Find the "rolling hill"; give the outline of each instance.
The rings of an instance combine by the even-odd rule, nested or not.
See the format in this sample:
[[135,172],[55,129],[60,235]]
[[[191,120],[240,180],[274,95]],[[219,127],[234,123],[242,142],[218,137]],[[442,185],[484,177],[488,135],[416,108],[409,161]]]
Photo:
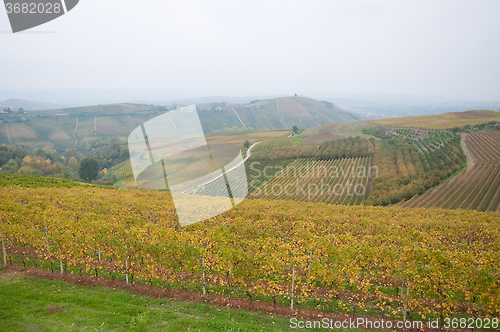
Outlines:
[[17,110],[21,108],[25,110],[29,110],[33,111],[40,110],[60,108],[64,106],[50,103],[30,101],[22,99],[8,99],[6,100],[0,101],[0,109],[4,109],[9,108],[13,110]]
[[[389,319],[436,319],[447,316],[466,317],[472,312],[479,317],[496,316],[500,313],[498,275],[492,264],[499,260],[500,144],[500,123],[491,123],[449,130],[386,127],[363,121],[307,128],[300,135],[290,136],[291,130],[254,130],[228,129],[206,135],[209,142],[258,143],[247,161],[247,177],[250,187],[248,199],[233,209],[199,224],[183,228],[178,227],[176,208],[169,191],[137,190],[118,190],[25,176],[3,176],[0,186],[5,202],[0,208],[0,226],[5,254],[11,266],[72,277],[79,281],[85,277],[116,287],[117,282],[131,290],[146,286],[157,297],[164,291],[189,291],[204,299],[224,297],[224,306],[245,301],[251,305],[266,303],[274,309],[293,305],[303,312],[314,309],[337,315],[358,314]],[[99,115],[85,117],[94,121],[85,124],[85,132],[94,129],[98,135],[114,132],[115,126],[123,131],[149,117],[133,114]],[[274,100],[286,126],[291,118],[306,118],[305,108],[313,120],[318,121],[306,107],[300,107],[289,100]],[[44,116],[37,121],[19,125],[9,134],[18,136],[24,130],[48,140],[56,133],[43,132]],[[217,188],[206,182],[192,194],[197,198],[218,195]],[[125,185],[124,174],[133,182],[130,163],[125,162],[113,169]],[[411,209],[405,204],[420,200],[436,204]],[[245,120],[236,107],[230,107],[242,126]],[[227,107],[212,105],[207,112],[223,112]],[[459,116],[476,118],[477,111]],[[465,171],[467,159],[476,164]]]
[[[34,111],[24,114],[1,114],[0,121],[0,143],[9,145],[24,144],[30,147],[51,145],[61,151],[71,147],[83,148],[86,142],[109,138],[125,142],[128,135],[134,128],[146,121],[164,112],[174,109],[174,107],[169,107],[138,104],[112,104],[81,107]],[[329,103],[301,97],[286,97],[277,99],[257,100],[247,104],[210,103],[197,105],[204,132],[208,133],[234,127],[243,128],[253,128],[258,130],[275,129],[290,129],[295,125],[300,128],[307,128],[320,127],[326,124],[351,122],[359,120],[358,116],[344,111]]]
[[247,128],[252,127],[256,129],[291,129],[294,125],[300,128],[309,128],[320,127],[327,124],[352,122],[362,120],[360,116],[345,111],[328,102],[319,101],[303,97],[284,97],[264,100],[256,100],[246,104],[237,104],[215,103],[203,104],[197,105],[201,121],[205,131],[208,132],[234,126]]

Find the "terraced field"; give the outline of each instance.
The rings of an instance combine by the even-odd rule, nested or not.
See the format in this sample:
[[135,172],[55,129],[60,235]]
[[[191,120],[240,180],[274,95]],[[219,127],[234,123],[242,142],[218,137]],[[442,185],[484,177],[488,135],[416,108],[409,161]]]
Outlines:
[[445,183],[421,196],[417,196],[407,201],[397,204],[403,207],[421,207],[428,208],[437,207],[449,209],[471,209],[481,211],[500,211],[500,133],[478,132],[466,136],[465,141],[466,144],[474,156],[476,165],[470,169],[461,173]]
[[366,121],[357,121],[359,122],[355,122],[340,124],[336,124],[325,126],[326,128],[330,129],[330,132],[336,135],[344,136],[345,135],[352,136],[352,135],[357,133],[361,133],[363,129],[364,129],[374,125]]
[[363,133],[363,129],[376,126],[373,124],[366,121],[358,121],[356,122],[342,123],[338,123],[328,124],[321,127],[312,128],[308,128],[302,131],[299,136],[305,137],[305,142],[310,145],[314,145],[318,146],[322,143],[328,141],[349,137],[356,137],[356,136],[369,139],[373,136],[367,135]]
[[312,118],[309,112],[302,104],[295,100],[291,98],[278,98],[276,100],[278,109],[280,114],[283,118],[283,120],[287,128],[291,128],[295,125],[300,128],[304,128],[319,127],[321,126],[317,121]]
[[272,168],[267,173],[271,175],[264,184],[250,192],[249,198],[258,198],[272,200],[291,200],[301,202],[318,202],[332,204],[359,205],[367,194],[369,181],[371,177],[370,168],[371,158],[350,158],[330,160],[317,160],[305,158],[295,160],[283,168],[282,166]]
[[128,136],[136,127],[132,121],[131,121],[129,116],[101,116],[97,118],[96,127],[98,135],[115,135]]
[[304,137],[304,142],[308,144],[309,145],[319,146],[321,143],[334,140],[340,139],[344,138],[342,136],[331,134],[333,133],[328,132],[324,132],[322,133],[321,133],[310,135],[305,138]]
[[78,119],[78,126],[75,134],[85,140],[86,138],[91,137],[95,137],[94,132],[94,117],[86,116],[79,116]]
[[358,122],[341,123],[337,123],[329,124],[325,125],[320,128],[309,128],[300,133],[299,136],[306,136],[304,137],[325,133],[329,133],[337,137],[353,137],[357,136],[365,138],[371,138],[371,136],[363,134],[363,129],[376,126],[375,124],[365,121],[356,121]]
[[[251,143],[259,141],[272,140],[277,139],[281,139],[285,138],[293,132],[291,131],[280,130],[278,131],[250,131],[239,134],[239,133],[234,134],[222,132],[218,133],[212,133],[206,134],[206,140],[208,144],[217,143],[233,143],[238,145],[243,151],[247,150],[244,147],[244,142],[248,140]],[[257,145],[251,152],[256,152]]]
[[245,163],[247,176],[248,190],[250,194],[252,192],[263,185],[268,181],[278,174],[294,161],[292,158],[287,160],[273,161],[254,161]]
[[33,142],[40,141],[40,138],[36,134],[21,123],[7,123],[8,131],[10,138],[11,144],[29,143]]
[[303,137],[295,136],[297,137],[286,138],[272,139],[263,141],[263,142],[255,146],[252,150],[252,152],[258,152],[264,150],[278,148],[293,146],[303,146],[307,144],[304,141]]
[[469,171],[465,171],[439,187],[421,196],[416,197],[408,201],[399,204],[400,207],[427,208],[438,207],[448,209],[471,209],[481,211],[500,211],[500,163],[496,164],[488,164],[476,165]]
[[299,103],[290,98],[279,98],[277,100],[279,107],[280,113],[284,115],[284,116],[293,117],[310,117],[310,116],[307,110]]
[[471,150],[474,155],[475,163],[478,164],[500,161],[500,132],[478,132],[467,135],[465,141],[467,145]]

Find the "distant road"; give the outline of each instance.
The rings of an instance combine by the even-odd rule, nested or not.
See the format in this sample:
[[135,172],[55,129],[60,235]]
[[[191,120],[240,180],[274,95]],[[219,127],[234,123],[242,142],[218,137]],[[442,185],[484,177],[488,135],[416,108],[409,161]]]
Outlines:
[[[129,115],[129,116],[130,119],[137,128],[138,125],[133,118]],[[122,108],[123,110],[123,107]]]
[[74,147],[75,149],[78,143],[78,140],[76,136],[76,133],[78,125],[78,116],[76,116],[76,121],[75,128],[73,134],[74,139],[75,137],[75,143]]
[[233,107],[232,109],[238,118],[240,122],[246,130],[246,128],[247,128],[241,119],[238,114]]
[[[229,169],[228,170],[224,169],[224,173],[228,173],[242,165],[250,158],[251,154],[251,149],[257,144],[261,142],[262,141],[259,141],[251,145],[247,151],[247,156],[240,162],[236,165]],[[183,191],[184,193],[190,190],[203,186],[212,182],[218,179],[224,175],[225,174],[222,174],[211,180],[207,181],[203,183],[190,188]]]
[[43,140],[49,143],[53,146],[54,146],[54,144],[48,140],[43,137],[30,127],[28,126],[23,122],[21,122],[21,124],[36,135]]
[[463,133],[461,135],[462,139],[461,140],[462,149],[463,149],[467,159],[467,166],[468,164],[467,170],[473,169],[472,168],[476,165],[475,160],[472,153],[469,149],[465,142],[465,137],[466,139],[467,134]]

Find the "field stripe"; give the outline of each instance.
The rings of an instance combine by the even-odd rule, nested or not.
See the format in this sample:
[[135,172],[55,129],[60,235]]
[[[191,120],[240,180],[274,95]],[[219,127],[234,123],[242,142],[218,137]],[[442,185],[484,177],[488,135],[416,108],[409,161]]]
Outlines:
[[472,196],[473,197],[474,197],[470,204],[465,208],[472,209],[478,209],[478,206],[479,208],[481,202],[485,199],[495,179],[498,172],[498,168],[492,167],[491,172],[488,176],[483,178],[483,184],[478,189],[477,194]]
[[[474,186],[480,180],[482,175],[484,171],[484,166],[478,165],[470,172],[464,173],[462,180],[463,185],[457,189],[457,190],[450,198],[446,203],[446,205],[441,206],[444,208],[455,209],[459,207],[464,201]],[[443,195],[447,195],[444,192]]]
[[[352,158],[321,160],[315,160],[311,158],[306,158],[296,159],[266,183],[261,188],[260,195],[252,197],[273,200],[291,200],[299,202],[314,202],[332,204],[359,204],[363,199],[363,195],[359,196],[354,193],[354,189],[357,184],[364,184],[366,189],[367,176],[363,176],[358,177],[356,172],[358,166],[365,166],[365,175],[371,162],[371,158],[362,157],[364,158]],[[348,182],[352,183],[350,188],[351,195],[348,194],[346,183]],[[288,186],[292,186],[292,189],[288,188],[288,194],[284,189]],[[273,187],[278,188],[280,190],[273,193]],[[332,189],[337,185],[338,194]],[[338,175],[334,173],[334,167],[337,167]],[[343,187],[343,191],[338,190]],[[354,172],[354,179],[352,176]]]
[[[426,201],[427,204],[429,204],[428,207],[443,207],[451,201],[452,202],[454,196],[461,187],[462,187],[464,179],[468,176],[463,172],[458,176],[463,175],[459,178],[455,177],[451,179],[444,184],[437,188],[435,192],[433,192],[433,197],[429,197]],[[449,194],[447,195],[442,195],[443,191]]]
[[458,202],[460,204],[455,208],[466,208],[471,204],[466,202],[471,199],[471,203],[473,199],[477,195],[481,188],[484,184],[486,178],[488,178],[484,175],[489,172],[490,168],[489,164],[487,167],[482,167],[480,173],[479,181],[474,181],[473,185],[469,185],[470,190],[467,190],[466,195],[465,197]]
[[5,123],[5,126],[8,140],[9,144],[12,144],[11,141],[10,133],[8,125],[8,123]]
[[497,165],[496,166],[496,170],[497,174],[495,178],[492,182],[490,188],[490,190],[484,196],[477,209],[481,211],[487,211],[494,201],[494,197],[499,193],[500,193],[500,164],[499,164]]
[[471,143],[474,148],[472,152],[477,154],[479,158],[481,163],[487,162],[487,161],[492,159],[491,155],[488,152],[488,150],[484,149],[484,145],[487,143],[482,140],[480,140],[476,135],[471,137]]
[[500,145],[498,141],[500,137],[493,138],[492,136],[497,136],[495,135],[491,135],[494,133],[480,133],[479,138],[478,136],[478,141],[483,143],[483,151],[487,152],[490,157],[489,161],[495,160],[499,160],[500,158]]
[[137,127],[138,125],[134,119],[129,115],[128,117],[129,117],[133,124]]

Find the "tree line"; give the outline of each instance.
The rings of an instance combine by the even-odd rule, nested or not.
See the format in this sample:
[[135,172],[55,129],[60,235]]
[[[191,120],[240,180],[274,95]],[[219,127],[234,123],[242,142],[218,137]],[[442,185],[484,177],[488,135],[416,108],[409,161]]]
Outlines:
[[110,169],[117,164],[129,159],[128,149],[126,144],[113,143],[113,144],[91,150],[88,153],[82,154],[74,148],[66,150],[61,154],[51,146],[38,147],[31,150],[23,145],[10,146],[0,145],[0,169],[2,173],[45,176],[68,179],[78,181],[85,181],[89,182],[97,180],[100,184],[111,184],[116,182],[117,178]]

